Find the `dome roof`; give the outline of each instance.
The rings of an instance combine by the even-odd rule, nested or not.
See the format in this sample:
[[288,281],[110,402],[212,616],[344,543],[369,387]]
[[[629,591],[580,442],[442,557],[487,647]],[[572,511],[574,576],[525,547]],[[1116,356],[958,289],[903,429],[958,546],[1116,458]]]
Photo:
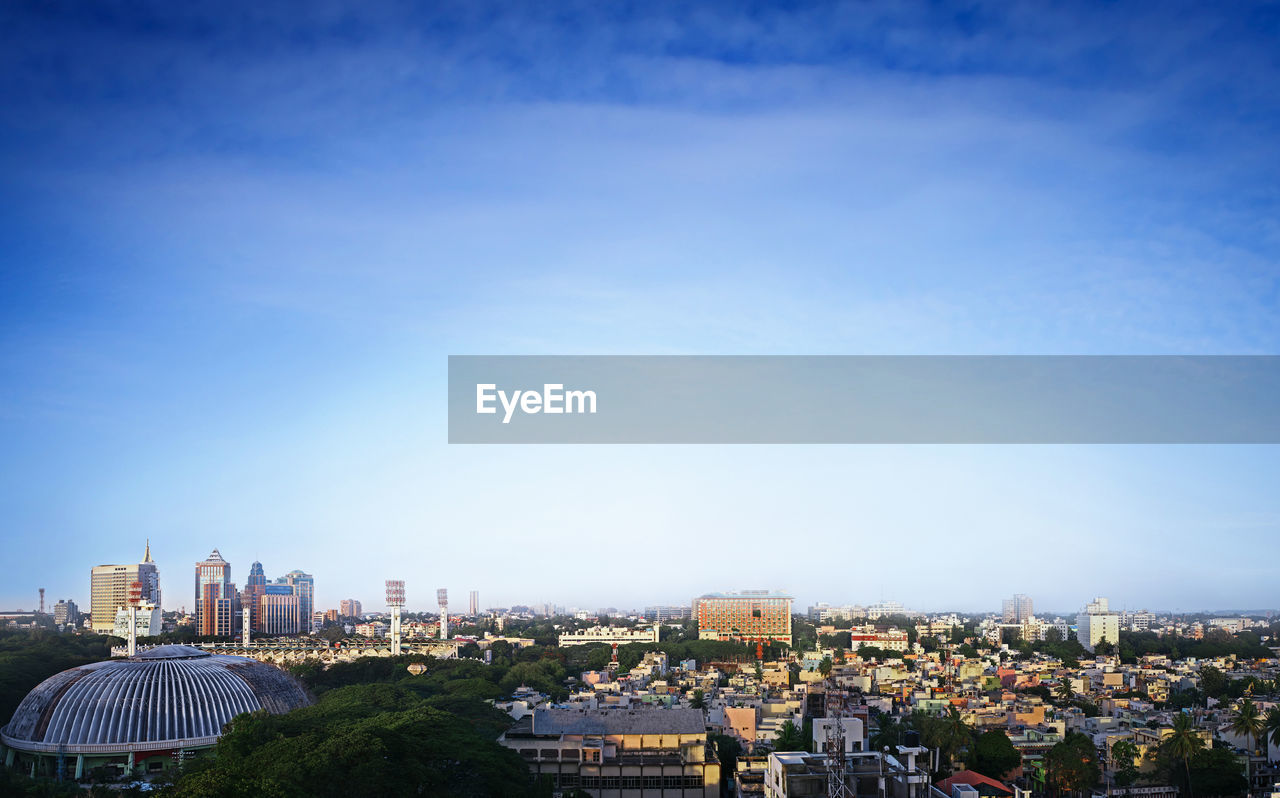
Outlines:
[[92,753],[125,750],[145,751],[213,745],[226,723],[236,715],[261,709],[278,714],[309,704],[311,700],[299,682],[279,668],[242,657],[214,655],[193,647],[171,645],[154,648],[129,659],[105,661],[64,671],[40,683],[21,702],[8,726],[0,730],[4,744],[20,750]]

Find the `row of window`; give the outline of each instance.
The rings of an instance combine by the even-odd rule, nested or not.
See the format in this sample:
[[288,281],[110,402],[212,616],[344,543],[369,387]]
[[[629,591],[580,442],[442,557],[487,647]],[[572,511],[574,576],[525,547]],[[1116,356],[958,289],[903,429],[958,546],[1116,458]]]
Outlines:
[[559,789],[571,789],[575,788],[596,789],[700,789],[705,785],[701,775],[633,776],[580,776],[576,774],[559,774],[555,781],[555,787]]

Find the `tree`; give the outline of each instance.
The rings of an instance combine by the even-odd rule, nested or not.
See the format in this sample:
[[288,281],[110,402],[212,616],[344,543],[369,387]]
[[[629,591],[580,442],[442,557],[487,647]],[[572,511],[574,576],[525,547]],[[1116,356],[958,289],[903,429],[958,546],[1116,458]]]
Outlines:
[[715,733],[708,735],[708,739],[714,747],[721,765],[722,781],[736,773],[736,760],[743,752],[740,742],[733,736]]
[[1097,758],[1097,753],[1092,741],[1088,736],[1076,731],[1069,731],[1064,739],[1055,745],[1045,756],[1049,782],[1055,787],[1060,795],[1062,791],[1083,793],[1092,789],[1100,782],[1101,773]]
[[1111,751],[1112,757],[1115,764],[1115,782],[1118,787],[1129,787],[1138,779],[1138,768],[1136,761],[1139,754],[1137,746],[1131,740],[1120,740],[1113,744]]
[[892,748],[900,744],[903,730],[902,726],[894,716],[886,714],[880,714],[877,718],[877,729],[870,739],[870,744],[873,750],[881,750],[887,747]]
[[1116,646],[1107,640],[1104,635],[1099,641],[1095,647],[1095,654],[1106,656],[1114,654],[1116,651]]
[[780,752],[801,751],[805,750],[805,742],[800,728],[795,725],[793,721],[788,720],[783,723],[775,740],[774,746],[775,750]]
[[1190,715],[1182,711],[1175,717],[1172,728],[1172,732],[1161,744],[1161,748],[1172,759],[1182,761],[1186,777],[1185,784],[1188,794],[1188,798],[1192,795],[1190,762],[1193,756],[1204,748],[1205,742],[1197,733]]
[[493,794],[530,795],[534,785],[520,756],[477,730],[471,721],[431,706],[413,692],[385,684],[363,684],[329,691],[314,705],[281,716],[260,712],[238,716],[229,724],[210,757],[198,760],[167,794],[198,798],[247,795],[291,797],[315,796],[438,794],[479,796]]
[[989,730],[979,735],[973,745],[966,761],[967,766],[974,771],[993,778],[1000,779],[1021,764],[1021,757],[1003,730]]
[[824,657],[817,667],[821,675],[825,678],[829,677],[832,671],[833,667],[832,659],[829,657]]
[[1265,717],[1265,726],[1268,733],[1268,739],[1272,745],[1280,746],[1280,707],[1272,707],[1267,713]]
[[1060,679],[1055,691],[1059,703],[1065,705],[1070,703],[1074,697],[1075,693],[1071,685],[1069,677],[1063,676]]
[[704,691],[701,689],[694,689],[690,705],[692,709],[704,709],[706,705],[704,697]]
[[1258,708],[1249,698],[1244,698],[1239,704],[1232,718],[1230,729],[1237,735],[1253,741],[1256,747],[1261,745],[1267,730],[1267,722]]
[[1201,690],[1208,697],[1220,698],[1226,690],[1227,677],[1219,669],[1211,665],[1206,665],[1200,669]]

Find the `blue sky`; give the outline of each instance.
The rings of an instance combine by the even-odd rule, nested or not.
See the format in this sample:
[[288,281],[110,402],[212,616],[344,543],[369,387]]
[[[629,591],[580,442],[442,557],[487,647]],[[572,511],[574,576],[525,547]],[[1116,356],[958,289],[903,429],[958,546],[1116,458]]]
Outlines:
[[549,601],[585,607],[680,603],[701,592],[746,587],[784,588],[806,603],[896,599],[913,606],[986,610],[1016,591],[1063,612],[1105,594],[1118,605],[1175,608],[1273,606],[1280,522],[1276,447],[448,447],[444,441],[447,354],[699,353],[822,354],[1280,354],[1280,99],[1280,5],[1051,4],[470,4],[279,4],[233,10],[222,4],[5,4],[0,17],[0,511],[0,606],[31,607],[38,587],[87,603],[89,566],[136,558],[149,535],[170,608],[191,604],[191,566],[218,546],[240,584],[254,558],[273,576],[298,567],[315,574],[320,606],[350,595],[378,608],[383,578],[406,578],[410,607],[427,607],[434,588],[479,589],[485,606]]

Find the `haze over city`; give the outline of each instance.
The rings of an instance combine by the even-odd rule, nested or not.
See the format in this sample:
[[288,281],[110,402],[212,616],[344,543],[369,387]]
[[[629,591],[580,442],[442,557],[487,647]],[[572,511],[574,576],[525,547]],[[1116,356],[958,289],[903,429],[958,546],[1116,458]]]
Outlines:
[[1117,607],[1181,610],[1273,608],[1280,525],[1276,446],[451,446],[445,443],[445,365],[449,354],[1280,354],[1275,6],[1230,13],[1203,6],[946,9],[916,5],[737,12],[732,4],[706,5],[673,28],[664,9],[574,8],[574,26],[559,25],[553,7],[383,5],[364,14],[182,7],[121,16],[103,8],[4,7],[0,73],[0,513],[4,526],[0,608],[34,608],[37,590],[86,603],[92,565],[135,562],[149,537],[169,610],[191,605],[192,566],[218,547],[239,582],[256,559],[273,575],[299,568],[315,576],[318,607],[352,596],[377,609],[385,578],[406,579],[409,610],[433,610],[434,589],[479,590],[485,607],[544,602],[587,608],[682,604],[707,591],[756,588],[785,590],[799,605],[897,600],[912,608],[988,612],[1014,590],[1064,614],[1104,595]]

